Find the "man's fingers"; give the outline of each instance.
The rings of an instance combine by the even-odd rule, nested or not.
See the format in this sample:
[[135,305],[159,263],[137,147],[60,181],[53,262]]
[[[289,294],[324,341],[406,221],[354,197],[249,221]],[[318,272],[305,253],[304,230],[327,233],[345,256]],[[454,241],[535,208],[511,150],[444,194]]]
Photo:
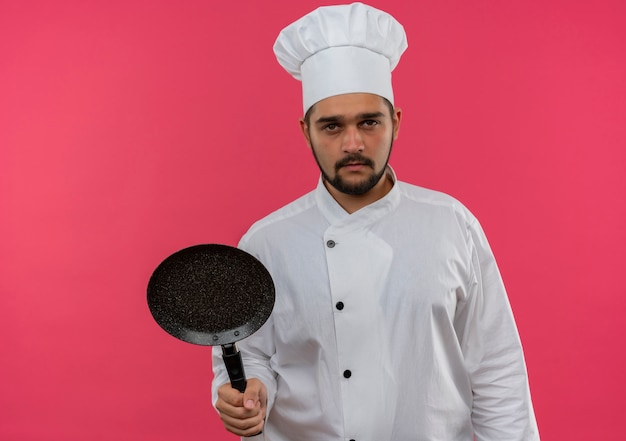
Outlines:
[[239,436],[248,437],[253,436],[261,432],[263,429],[266,411],[267,392],[263,383],[256,379],[251,379],[244,393],[232,388],[228,383],[219,388],[218,393],[218,398],[216,405],[225,428],[229,431]]
[[222,415],[222,421],[225,428],[229,431],[240,436],[252,436],[257,434],[262,431],[263,427],[264,419],[259,415],[246,419],[232,418],[227,415]]
[[244,406],[245,408],[250,410],[255,408],[258,402],[255,402],[255,401],[251,399],[247,399],[244,404]]
[[251,409],[247,409],[240,407],[234,407],[220,412],[220,416],[226,429],[237,435],[246,437],[255,435],[262,431],[265,416],[260,407],[259,402]]
[[248,409],[252,409],[259,405],[264,408],[266,398],[265,397],[266,393],[264,384],[258,380],[253,378],[249,380],[246,388],[243,395],[243,403],[244,407]]

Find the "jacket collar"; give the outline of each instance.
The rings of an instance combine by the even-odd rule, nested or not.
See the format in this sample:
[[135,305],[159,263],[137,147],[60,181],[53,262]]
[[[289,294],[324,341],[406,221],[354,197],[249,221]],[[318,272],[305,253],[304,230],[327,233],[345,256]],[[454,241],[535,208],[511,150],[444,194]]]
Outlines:
[[400,200],[400,192],[396,175],[392,167],[388,165],[386,171],[386,176],[391,179],[394,184],[391,190],[382,198],[367,206],[362,208],[351,214],[345,211],[331,195],[324,185],[322,177],[320,176],[315,193],[316,202],[323,215],[331,225],[336,226],[344,225],[351,228],[356,228],[360,226],[366,226],[371,224],[383,217],[396,208]]

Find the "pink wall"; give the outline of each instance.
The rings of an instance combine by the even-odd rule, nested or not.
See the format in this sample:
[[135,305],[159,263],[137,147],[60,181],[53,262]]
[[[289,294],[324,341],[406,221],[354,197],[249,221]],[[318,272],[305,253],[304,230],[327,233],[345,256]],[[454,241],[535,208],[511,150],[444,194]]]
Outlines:
[[[317,182],[317,169],[299,134],[300,88],[274,61],[271,47],[280,28],[319,4],[309,1],[240,2],[138,0],[89,2],[3,1],[0,11],[0,440],[230,440],[210,407],[210,362],[208,349],[181,343],[163,332],[151,318],[144,297],[149,274],[164,257],[185,246],[212,241],[234,245],[251,222],[310,189]],[[626,389],[625,325],[626,201],[626,7],[622,0],[501,2],[375,0],[371,3],[396,15],[408,30],[410,47],[394,75],[397,104],[404,109],[404,123],[391,161],[402,180],[446,191],[464,201],[482,221],[500,262],[524,342],[538,420],[544,440],[621,440],[626,430],[622,404]]]

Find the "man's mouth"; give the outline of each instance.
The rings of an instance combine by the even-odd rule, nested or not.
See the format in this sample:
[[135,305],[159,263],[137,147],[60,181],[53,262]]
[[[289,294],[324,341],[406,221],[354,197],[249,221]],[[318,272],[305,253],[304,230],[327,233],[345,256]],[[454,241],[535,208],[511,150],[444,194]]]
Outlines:
[[352,171],[356,171],[361,169],[366,166],[362,163],[349,163],[345,165],[342,168]]

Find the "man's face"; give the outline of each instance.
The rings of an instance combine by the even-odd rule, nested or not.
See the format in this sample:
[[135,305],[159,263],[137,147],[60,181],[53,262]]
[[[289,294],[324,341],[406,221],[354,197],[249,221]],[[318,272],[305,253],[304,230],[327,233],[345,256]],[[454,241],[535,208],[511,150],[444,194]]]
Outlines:
[[392,145],[398,134],[401,112],[397,108],[392,114],[388,103],[378,95],[363,93],[355,93],[330,97],[316,103],[309,114],[308,121],[301,119],[300,124],[308,144],[312,150],[325,182],[341,193],[358,196],[366,194],[378,184],[385,171]]

